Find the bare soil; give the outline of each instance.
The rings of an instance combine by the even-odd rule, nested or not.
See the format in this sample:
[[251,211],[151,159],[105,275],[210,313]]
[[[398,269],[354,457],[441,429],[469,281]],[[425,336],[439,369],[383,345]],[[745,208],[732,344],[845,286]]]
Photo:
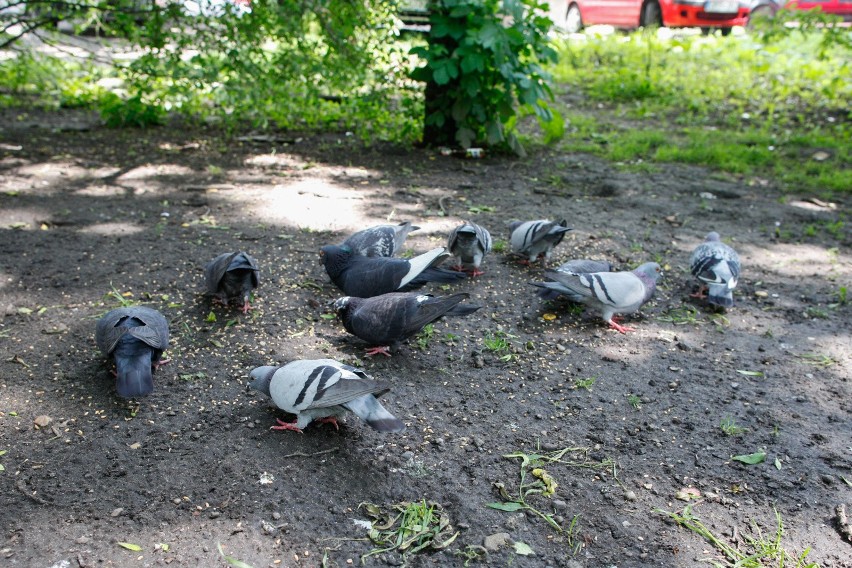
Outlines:
[[[852,283],[848,205],[779,194],[771,180],[729,178],[696,167],[620,168],[591,156],[539,149],[523,160],[490,156],[476,161],[387,145],[366,147],[346,134],[300,136],[287,132],[241,139],[184,124],[146,130],[108,130],[86,113],[17,110],[0,115],[0,452],[0,557],[4,566],[225,566],[217,548],[253,566],[355,566],[374,546],[354,520],[368,519],[363,502],[385,507],[422,499],[441,504],[459,537],[446,549],[404,557],[394,552],[367,557],[365,565],[458,566],[491,535],[507,532],[509,540],[472,565],[577,567],[696,566],[721,554],[698,534],[669,522],[662,512],[683,510],[678,491],[694,488],[693,511],[720,538],[743,551],[756,528],[774,537],[776,509],[784,523],[783,546],[825,567],[852,567],[852,544],[844,539],[834,511],[839,504],[852,510],[852,402],[849,305],[838,304],[838,292]],[[564,301],[542,302],[528,283],[541,277],[541,267],[524,268],[502,253],[485,258],[485,275],[451,288],[468,291],[483,308],[469,317],[441,320],[430,340],[407,342],[393,358],[363,358],[364,344],[324,315],[328,301],[340,296],[318,263],[318,249],[370,224],[411,220],[421,227],[407,241],[414,252],[442,245],[451,227],[470,217],[502,240],[512,219],[564,218],[575,228],[555,251],[556,263],[573,258],[611,259],[622,270],[653,259],[666,268],[655,298],[627,322],[638,330],[623,336]],[[315,423],[301,434],[267,429],[282,413],[245,387],[250,368],[321,356],[354,363],[393,385],[384,405],[408,425],[401,435],[381,435],[350,414],[340,428]],[[155,394],[136,402],[117,397],[109,366],[92,339],[97,318],[119,304],[112,292],[162,311],[171,323],[170,363],[157,370]],[[688,295],[696,288],[686,270],[690,253],[709,230],[717,230],[740,252],[744,269],[734,308],[720,315]],[[249,251],[261,263],[261,285],[250,314],[211,305],[202,293],[202,265],[217,254],[238,249]],[[566,529],[576,516],[574,533],[559,532],[533,513],[499,511],[486,504],[500,501],[495,482],[517,492],[520,461],[505,454],[562,450],[586,467],[557,462],[545,467],[558,484],[554,497],[530,496],[529,502]],[[499,331],[509,335],[511,351],[491,352],[483,340]],[[766,461],[749,466],[731,457],[765,450]],[[726,436],[719,424],[728,417],[746,431]],[[518,555],[511,542],[527,543],[535,555]],[[576,382],[594,378],[588,390]]]

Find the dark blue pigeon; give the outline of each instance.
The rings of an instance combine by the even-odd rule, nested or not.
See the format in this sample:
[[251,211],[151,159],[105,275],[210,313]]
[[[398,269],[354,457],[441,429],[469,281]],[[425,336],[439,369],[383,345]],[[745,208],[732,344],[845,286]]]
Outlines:
[[116,365],[117,389],[119,395],[126,398],[132,398],[150,394],[153,390],[153,370],[168,360],[161,360],[162,352],[168,347],[169,333],[167,321],[159,311],[143,306],[134,306],[111,310],[97,322],[95,337],[97,346],[105,355],[114,359]]
[[250,299],[252,292],[259,284],[259,268],[255,259],[245,252],[239,251],[232,253],[223,253],[206,264],[204,271],[205,282],[207,293],[215,298],[213,299],[226,305],[231,301],[236,300],[242,304],[242,312],[246,313],[251,310]]
[[482,306],[460,304],[470,296],[465,292],[442,297],[411,293],[390,293],[370,298],[344,297],[338,299],[332,304],[347,331],[370,344],[377,346],[367,350],[367,356],[379,354],[390,356],[389,350],[400,342],[418,333],[428,324],[444,316],[463,316],[474,312]]
[[327,245],[321,248],[321,259],[332,282],[347,295],[360,298],[368,298],[391,292],[415,290],[428,282],[451,283],[465,278],[466,274],[438,268],[439,264],[451,256],[441,247],[434,249],[409,260],[383,257],[366,257],[354,254],[351,248],[345,245]]

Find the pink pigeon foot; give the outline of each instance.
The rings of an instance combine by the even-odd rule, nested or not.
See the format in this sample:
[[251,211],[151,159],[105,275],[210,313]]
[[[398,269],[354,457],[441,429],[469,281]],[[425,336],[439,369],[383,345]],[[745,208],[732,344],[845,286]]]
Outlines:
[[389,351],[389,346],[379,346],[377,347],[370,348],[365,351],[365,356],[372,356],[380,354],[384,355],[391,358],[391,354]]
[[635,329],[630,327],[620,325],[614,321],[615,317],[607,322],[610,327],[620,332],[620,333],[625,334],[630,331],[635,331]]
[[469,273],[472,278],[480,276],[486,273],[478,268],[474,268],[468,271],[466,269],[465,272],[469,272]]
[[339,425],[335,417],[331,416],[333,417],[328,417],[317,419],[316,418],[315,422],[324,423],[329,423],[333,425],[334,425],[335,429],[339,431]]
[[522,259],[518,261],[518,264],[525,266],[530,266],[531,264],[530,260],[526,259]]
[[291,423],[283,421],[279,419],[276,419],[278,425],[274,425],[270,427],[270,429],[277,430],[289,430],[298,432],[303,433],[301,429],[296,426],[296,422]]
[[243,314],[247,314],[250,310],[255,309],[249,304],[251,303],[247,300],[246,300],[243,305],[242,310]]
[[707,294],[708,288],[705,286],[701,286],[697,292],[692,294],[690,294],[690,297],[699,299],[703,300],[707,298]]
[[161,359],[158,361],[153,363],[152,365],[156,371],[160,366],[167,364],[171,362],[171,359]]
[[459,272],[463,272],[465,271],[462,265],[460,263],[459,265],[451,266],[449,266],[449,269],[455,271]]

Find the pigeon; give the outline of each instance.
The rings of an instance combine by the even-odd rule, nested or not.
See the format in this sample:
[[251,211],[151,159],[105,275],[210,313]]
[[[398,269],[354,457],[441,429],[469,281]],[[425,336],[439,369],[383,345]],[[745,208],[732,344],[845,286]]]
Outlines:
[[370,378],[364,371],[329,359],[297,360],[281,366],[260,366],[250,372],[251,380],[246,389],[255,389],[269,396],[277,407],[296,416],[296,422],[287,422],[277,419],[277,424],[270,429],[301,431],[313,421],[328,422],[338,428],[336,417],[349,410],[380,432],[401,432],[406,426],[382,406],[377,398],[389,390],[388,386]]
[[132,398],[150,394],[153,390],[153,370],[169,360],[161,360],[162,353],[168,347],[169,333],[167,321],[159,311],[143,306],[133,306],[112,310],[102,317],[96,325],[95,339],[98,347],[105,355],[114,359],[116,365],[117,391],[121,397]]
[[460,304],[469,297],[469,293],[459,293],[443,297],[436,297],[410,292],[408,293],[390,293],[371,298],[343,297],[334,301],[332,305],[348,332],[377,347],[368,349],[366,356],[381,354],[390,356],[389,349],[403,340],[416,334],[428,324],[444,316],[463,316],[474,312],[482,306]]
[[359,231],[347,238],[342,244],[351,248],[354,254],[370,257],[393,257],[400,251],[409,232],[419,229],[421,227],[413,226],[410,221],[396,225],[380,225]]
[[634,330],[613,321],[616,313],[627,314],[635,312],[654,295],[656,287],[656,282],[662,274],[660,265],[649,261],[630,272],[604,272],[573,274],[565,273],[554,270],[547,270],[544,275],[562,286],[557,290],[573,301],[600,309],[602,317],[612,328],[622,333]]
[[546,220],[540,220],[521,222],[514,222],[509,225],[511,231],[510,238],[511,251],[515,254],[528,257],[520,262],[523,264],[529,264],[541,257],[543,267],[550,256],[552,249],[562,241],[566,232],[573,229],[566,227],[566,219],[558,222],[554,222]]
[[458,259],[458,264],[451,268],[455,270],[469,272],[473,278],[485,273],[479,269],[482,260],[492,248],[492,239],[489,232],[483,227],[470,221],[465,221],[463,225],[454,228],[449,235],[447,249],[452,254]]
[[694,249],[691,257],[690,266],[691,273],[699,280],[702,286],[698,293],[692,296],[702,299],[706,297],[709,303],[726,308],[734,305],[732,293],[737,284],[740,271],[740,262],[738,254],[734,249],[720,241],[720,235],[716,232],[711,232],[706,235],[704,242]]
[[381,257],[366,257],[354,254],[351,248],[345,245],[327,245],[321,248],[321,259],[329,276],[336,286],[349,296],[361,298],[368,298],[391,292],[417,289],[429,282],[451,283],[466,278],[465,274],[436,267],[450,256],[441,246],[409,260]]
[[259,268],[255,259],[245,252],[240,251],[232,253],[223,253],[207,263],[204,269],[205,282],[208,294],[213,296],[214,300],[226,305],[230,301],[235,299],[243,303],[242,310],[244,314],[252,309],[250,302],[251,293],[259,284]]
[[[554,269],[559,272],[570,274],[590,273],[599,272],[611,272],[613,268],[611,262],[585,259],[574,259],[566,262]],[[564,287],[557,282],[536,282],[532,284],[541,288],[538,293],[539,297],[545,300],[553,300],[560,296],[564,291]]]

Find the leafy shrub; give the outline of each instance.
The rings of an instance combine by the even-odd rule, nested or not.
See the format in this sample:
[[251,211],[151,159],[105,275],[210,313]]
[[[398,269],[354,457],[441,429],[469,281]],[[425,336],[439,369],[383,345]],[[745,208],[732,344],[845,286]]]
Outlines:
[[430,29],[428,45],[415,47],[410,51],[424,60],[426,64],[413,70],[412,77],[427,84],[424,141],[430,144],[459,144],[464,147],[480,144],[508,147],[519,153],[523,151],[513,130],[517,114],[521,108],[536,115],[540,121],[547,123],[553,119],[553,111],[546,101],[553,98],[548,82],[550,78],[539,63],[556,61],[556,53],[550,46],[547,35],[552,23],[543,13],[544,6],[536,0],[433,0],[430,4]]

